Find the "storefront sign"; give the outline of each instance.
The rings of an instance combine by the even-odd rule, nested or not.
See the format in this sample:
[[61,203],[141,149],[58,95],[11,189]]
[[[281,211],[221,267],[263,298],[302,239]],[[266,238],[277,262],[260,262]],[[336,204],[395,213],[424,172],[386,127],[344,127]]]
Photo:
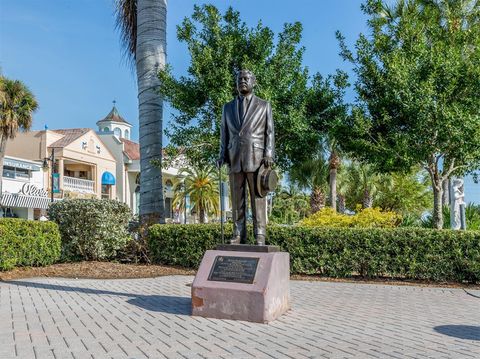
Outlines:
[[47,192],[43,189],[40,189],[33,185],[34,184],[25,183],[22,187],[19,193],[28,196],[42,197],[46,197],[48,196]]

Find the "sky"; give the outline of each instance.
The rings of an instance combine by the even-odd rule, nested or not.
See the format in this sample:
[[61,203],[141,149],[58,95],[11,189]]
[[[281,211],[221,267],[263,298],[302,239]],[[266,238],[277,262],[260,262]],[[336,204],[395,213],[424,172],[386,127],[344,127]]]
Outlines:
[[[96,128],[95,123],[106,116],[111,109],[113,99],[121,115],[134,126],[132,130],[132,140],[138,139],[138,119],[136,77],[132,70],[125,62],[114,20],[114,0],[0,0],[0,71],[4,76],[24,82],[35,95],[39,104],[39,109],[34,115],[33,130],[42,130],[46,125],[51,129],[88,127]],[[301,43],[305,48],[304,63],[312,74],[318,72],[325,76],[339,69],[350,71],[351,67],[338,56],[339,48],[334,31],[341,30],[351,47],[360,33],[367,33],[366,18],[360,9],[361,0],[212,0],[208,1],[170,0],[168,4],[167,21],[167,61],[176,76],[185,75],[188,67],[190,58],[186,46],[176,39],[176,26],[193,13],[193,4],[211,3],[223,12],[230,6],[239,11],[242,19],[250,26],[254,26],[260,21],[277,33],[281,31],[285,23],[300,21],[303,26],[303,37]],[[466,200],[480,203],[480,184],[474,184],[468,177],[466,188]],[[164,110],[164,127],[168,127],[171,110],[167,103]]]

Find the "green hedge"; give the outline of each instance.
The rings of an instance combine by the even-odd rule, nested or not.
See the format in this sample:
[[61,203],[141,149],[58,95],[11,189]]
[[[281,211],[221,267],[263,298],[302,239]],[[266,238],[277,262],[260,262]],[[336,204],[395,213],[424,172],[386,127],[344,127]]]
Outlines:
[[54,263],[60,258],[61,246],[60,234],[57,225],[52,222],[42,222],[19,219],[0,219],[0,270],[9,270],[16,266],[42,266]]
[[[367,278],[384,277],[432,280],[439,281],[480,282],[480,231],[458,231],[415,228],[373,229],[347,228],[316,228],[268,226],[267,243],[277,245],[290,253],[291,267],[291,274],[314,274],[332,277],[348,277],[354,275],[360,275]],[[148,244],[152,262],[195,268],[199,265],[205,250],[214,248],[220,237],[220,225],[155,225],[150,227]],[[231,226],[226,226],[225,238],[229,238],[233,232]]]

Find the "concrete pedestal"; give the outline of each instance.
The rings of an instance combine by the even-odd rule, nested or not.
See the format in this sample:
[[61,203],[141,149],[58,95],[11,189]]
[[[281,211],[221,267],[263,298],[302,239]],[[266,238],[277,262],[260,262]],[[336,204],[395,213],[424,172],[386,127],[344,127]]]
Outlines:
[[[290,309],[289,268],[289,254],[285,252],[247,252],[219,250],[208,250],[204,256],[192,286],[192,315],[212,318],[242,320],[262,323],[266,323],[274,320]],[[215,279],[212,269],[216,260],[224,260],[226,257],[234,257],[257,263],[256,270],[251,283],[240,283],[232,279],[221,281]],[[236,269],[241,270],[241,266]]]

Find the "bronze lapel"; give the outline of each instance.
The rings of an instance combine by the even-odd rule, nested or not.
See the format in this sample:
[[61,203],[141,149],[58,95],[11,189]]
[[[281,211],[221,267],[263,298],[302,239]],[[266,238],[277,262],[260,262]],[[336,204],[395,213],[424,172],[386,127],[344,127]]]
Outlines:
[[239,130],[240,130],[240,126],[239,109],[239,99],[236,95],[234,103],[232,107],[232,111],[234,112],[233,116],[235,127]]

